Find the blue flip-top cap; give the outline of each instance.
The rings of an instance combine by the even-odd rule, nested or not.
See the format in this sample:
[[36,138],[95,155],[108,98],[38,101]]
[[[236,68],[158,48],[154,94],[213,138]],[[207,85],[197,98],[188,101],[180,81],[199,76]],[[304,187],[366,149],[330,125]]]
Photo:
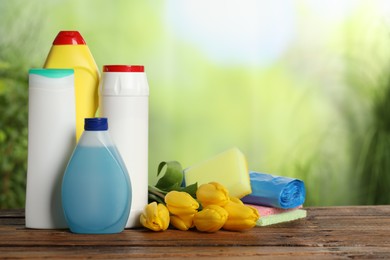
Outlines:
[[107,118],[85,118],[84,130],[91,131],[101,131],[108,130],[108,122]]

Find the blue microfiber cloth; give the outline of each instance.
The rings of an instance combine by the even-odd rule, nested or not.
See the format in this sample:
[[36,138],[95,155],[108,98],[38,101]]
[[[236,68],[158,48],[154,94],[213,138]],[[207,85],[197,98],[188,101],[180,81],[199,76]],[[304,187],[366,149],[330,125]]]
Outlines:
[[262,173],[250,172],[250,182],[252,190],[252,193],[242,198],[242,201],[245,203],[266,206],[287,209],[298,207],[304,203],[306,194],[304,182],[298,179],[291,178]]

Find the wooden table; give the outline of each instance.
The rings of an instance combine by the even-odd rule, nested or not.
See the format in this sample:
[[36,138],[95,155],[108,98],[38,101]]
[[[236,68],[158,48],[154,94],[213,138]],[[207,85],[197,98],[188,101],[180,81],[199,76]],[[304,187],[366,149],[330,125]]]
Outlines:
[[172,229],[162,232],[155,232],[144,229],[126,230],[120,234],[110,235],[81,235],[73,234],[66,230],[39,230],[25,229],[24,210],[0,210],[0,258],[73,258],[99,258],[103,259],[126,258],[198,258],[202,257],[211,258],[239,258],[239,259],[264,257],[269,259],[294,257],[299,259],[330,258],[385,258],[390,259],[390,206],[353,206],[351,207],[319,207],[307,208],[308,214],[306,219],[265,227],[258,227],[246,232],[235,232],[221,231],[210,234],[193,231],[180,231]]

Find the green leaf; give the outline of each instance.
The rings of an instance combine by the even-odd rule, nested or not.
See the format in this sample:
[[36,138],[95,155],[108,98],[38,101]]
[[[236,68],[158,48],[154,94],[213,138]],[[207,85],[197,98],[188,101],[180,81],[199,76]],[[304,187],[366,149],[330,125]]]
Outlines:
[[155,187],[156,187],[161,190],[168,191],[175,189],[175,190],[180,188],[183,180],[183,169],[180,163],[176,161],[170,161],[166,162],[164,161],[159,164],[157,176],[159,176],[163,169],[165,168],[165,173],[158,181]]
[[156,201],[156,202],[165,204],[164,199],[167,193],[174,190],[177,191],[185,192],[189,193],[192,197],[196,199],[196,192],[198,187],[197,183],[184,187],[181,186],[183,181],[183,169],[180,163],[176,161],[170,161],[166,162],[164,161],[159,164],[158,169],[157,176],[163,173],[162,178],[161,176],[156,185],[154,186],[149,185],[148,188],[149,198],[149,202]]
[[149,203],[156,201],[157,203],[161,203],[165,204],[165,196],[167,192],[165,191],[163,191],[153,186],[149,185],[148,186],[148,197]]
[[173,190],[185,192],[189,193],[192,197],[196,199],[196,192],[198,187],[197,183],[194,183],[194,184],[184,187],[178,187],[176,190],[176,188]]
[[150,193],[148,195],[148,203],[151,203],[155,201],[155,202],[164,204],[165,206],[165,204],[164,200],[160,198],[160,197]]
[[165,196],[168,192],[169,191],[165,191],[151,185],[148,185],[148,189],[149,193],[152,193],[162,198],[166,197]]

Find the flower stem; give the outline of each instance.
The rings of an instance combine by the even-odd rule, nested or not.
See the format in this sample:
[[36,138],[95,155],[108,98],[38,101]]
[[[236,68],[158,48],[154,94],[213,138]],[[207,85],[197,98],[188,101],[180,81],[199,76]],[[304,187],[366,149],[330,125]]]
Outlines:
[[164,202],[164,200],[166,192],[163,191],[153,186],[149,185],[148,184],[149,197],[155,200],[159,199],[158,203],[159,202]]

